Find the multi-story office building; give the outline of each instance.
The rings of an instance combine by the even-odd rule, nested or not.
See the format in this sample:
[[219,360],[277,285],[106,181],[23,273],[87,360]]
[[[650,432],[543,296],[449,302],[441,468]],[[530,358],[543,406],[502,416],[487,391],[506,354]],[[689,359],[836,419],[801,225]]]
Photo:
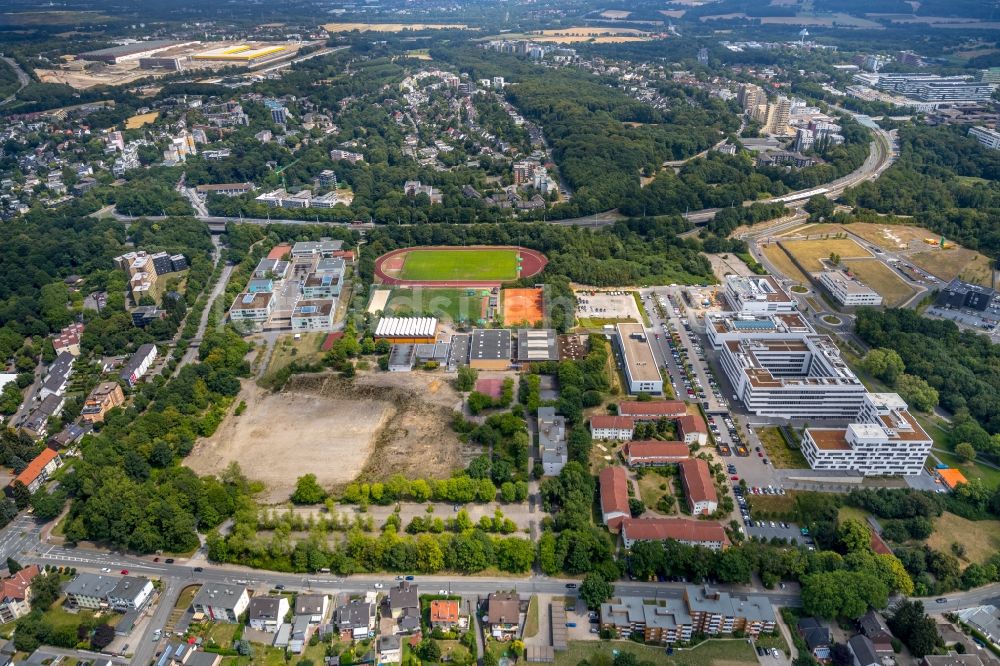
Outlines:
[[854,80],[860,83],[896,93],[923,102],[988,102],[996,88],[996,84],[982,81],[977,81],[968,76],[950,76],[946,77],[930,74],[879,73],[867,75],[855,75]]
[[237,297],[230,311],[230,319],[235,322],[242,322],[261,323],[267,320],[274,308],[273,292],[243,293]]
[[844,428],[807,428],[802,441],[802,452],[813,469],[857,471],[867,475],[920,475],[933,441],[908,411],[906,403],[895,393],[867,393],[857,414],[857,420]]
[[847,307],[860,306],[880,306],[883,301],[882,297],[874,290],[855,277],[840,271],[824,271],[819,274],[819,282],[831,295],[840,304]]
[[621,323],[616,326],[617,333],[616,340],[621,353],[629,392],[634,393],[644,392],[652,394],[659,394],[663,392],[663,379],[648,341],[645,330],[640,323]]
[[807,320],[797,312],[768,315],[739,315],[735,313],[706,314],[704,319],[707,337],[710,344],[715,350],[720,350],[724,343],[731,341],[779,338],[792,334],[815,334],[814,330]]
[[326,331],[331,329],[333,324],[333,317],[336,306],[336,300],[308,300],[302,299],[295,304],[291,317],[291,326],[293,331]]
[[1000,149],[1000,134],[997,130],[985,127],[974,126],[969,129],[968,135],[981,143],[985,147],[989,149],[996,150]]
[[721,347],[720,364],[734,390],[733,398],[741,401],[753,414],[789,418],[851,418],[859,411],[865,392],[864,386],[841,358],[839,350],[829,337],[799,333],[760,339],[746,339],[726,340]]
[[794,312],[796,308],[796,303],[784,290],[773,276],[750,276],[746,277],[731,275],[726,277],[725,295],[733,310],[740,315],[761,315]]

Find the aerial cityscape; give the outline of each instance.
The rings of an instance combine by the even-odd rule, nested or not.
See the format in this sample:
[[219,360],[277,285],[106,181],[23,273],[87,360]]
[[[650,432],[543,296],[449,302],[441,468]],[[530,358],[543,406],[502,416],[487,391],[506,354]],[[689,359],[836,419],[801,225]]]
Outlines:
[[470,666],[1000,666],[1000,0],[559,0],[548,2],[295,0],[237,3],[218,0],[8,0],[0,23],[0,666]]

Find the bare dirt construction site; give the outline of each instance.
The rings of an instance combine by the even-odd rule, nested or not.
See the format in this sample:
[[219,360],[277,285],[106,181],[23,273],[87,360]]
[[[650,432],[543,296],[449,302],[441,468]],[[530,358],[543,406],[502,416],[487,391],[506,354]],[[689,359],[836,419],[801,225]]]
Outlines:
[[458,395],[443,377],[418,373],[359,375],[353,382],[330,374],[294,376],[280,393],[273,393],[245,381],[239,398],[248,404],[242,415],[230,414],[214,436],[200,441],[185,463],[199,474],[218,474],[231,462],[238,461],[246,475],[267,485],[261,501],[275,503],[287,501],[298,477],[311,472],[325,488],[335,488],[359,477],[371,482],[399,473],[410,478],[447,478],[453,469],[466,465],[475,451],[460,442],[449,426],[453,409],[461,403]]

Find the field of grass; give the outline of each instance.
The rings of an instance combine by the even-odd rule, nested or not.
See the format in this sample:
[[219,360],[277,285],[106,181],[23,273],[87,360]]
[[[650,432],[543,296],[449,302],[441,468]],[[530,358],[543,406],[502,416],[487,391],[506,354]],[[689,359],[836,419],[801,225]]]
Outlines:
[[415,315],[434,316],[454,322],[479,321],[482,315],[482,304],[484,297],[481,290],[472,290],[474,295],[470,296],[468,288],[416,288],[412,289],[393,289],[384,312],[399,316]]
[[770,463],[777,469],[808,469],[809,465],[800,450],[790,447],[777,427],[766,427],[757,431]]
[[539,628],[539,603],[538,596],[533,594],[530,598],[525,622],[523,634],[525,638],[531,638],[538,634]]
[[756,639],[756,644],[767,649],[775,648],[787,655],[791,656],[791,651],[789,646],[783,635],[780,631],[776,631],[772,634],[762,634]]
[[397,23],[330,23],[322,26],[327,32],[348,32],[356,30],[362,32],[401,32],[405,30],[468,29],[467,24]]
[[913,254],[907,257],[913,264],[945,281],[958,277],[968,282],[988,286],[991,282],[990,277],[991,271],[989,258],[972,250],[958,247],[945,250],[933,249]]
[[102,12],[94,11],[67,11],[57,10],[55,11],[35,11],[0,14],[0,25],[15,26],[30,26],[41,25],[48,26],[90,24],[109,22],[116,22],[120,20]]
[[616,318],[611,318],[593,317],[589,318],[585,317],[577,318],[577,327],[583,329],[600,329],[604,326],[624,322],[634,322],[634,318],[626,318],[622,319]]
[[[663,476],[652,471],[648,471],[643,477],[638,480],[638,485],[641,499],[648,509],[660,512],[657,508],[657,504],[661,497],[665,495],[673,494],[671,480]],[[666,485],[666,490],[660,488],[661,485]],[[676,506],[675,504],[674,514],[676,511]]]
[[825,239],[781,241],[784,246],[798,261],[807,271],[821,271],[824,267],[820,260],[828,258],[832,253],[838,255],[843,259],[870,257],[870,253],[853,240],[840,238],[829,238]]
[[870,514],[862,509],[856,507],[846,506],[841,506],[838,511],[838,523],[850,519],[855,519],[866,523],[867,519]]
[[47,623],[55,629],[67,627],[74,628],[80,625],[81,621],[86,618],[90,618],[94,615],[89,611],[82,611],[78,613],[70,613],[62,608],[61,601],[58,601],[44,613],[44,617]]
[[794,509],[794,503],[795,491],[789,491],[784,495],[749,495],[749,504],[754,512],[767,512],[773,514],[791,514]]
[[147,124],[155,122],[159,115],[159,112],[151,112],[149,113],[133,116],[127,119],[125,123],[125,129],[137,129]]
[[883,298],[884,304],[888,307],[896,307],[904,303],[914,295],[915,290],[907,284],[895,273],[882,262],[875,259],[861,259],[857,260],[847,260],[843,262],[860,280],[880,294]]
[[956,542],[964,545],[966,553],[963,559],[969,562],[982,563],[1000,550],[1000,521],[995,520],[983,521],[970,521],[945,511],[942,516],[934,520],[934,531],[926,542],[930,547],[945,552],[951,552],[951,544]]
[[616,652],[626,652],[634,655],[639,662],[647,661],[659,665],[682,666],[731,666],[737,664],[757,664],[756,654],[751,646],[743,639],[714,639],[706,641],[691,649],[676,649],[673,654],[668,656],[664,648],[641,645],[630,641],[569,641],[565,651],[555,653],[555,665],[560,666],[575,666],[585,659],[593,661],[593,657],[600,654],[611,660]]
[[936,457],[939,461],[961,471],[968,479],[979,479],[989,488],[997,488],[1000,484],[1000,471],[974,462],[966,462],[958,456],[950,452],[935,447],[932,451],[932,456]]
[[406,280],[427,281],[468,280],[513,280],[517,278],[517,251],[508,249],[483,249],[481,250],[424,250],[412,251],[406,254],[403,266],[399,277]]
[[799,281],[803,283],[808,283],[808,278],[795,265],[786,253],[776,243],[772,243],[761,247],[761,252],[779,273],[790,279]]
[[322,359],[323,353],[320,348],[326,334],[321,332],[302,333],[300,340],[295,340],[292,334],[284,335],[277,340],[267,370],[267,375],[270,376],[289,365],[294,361],[301,363],[313,363]]

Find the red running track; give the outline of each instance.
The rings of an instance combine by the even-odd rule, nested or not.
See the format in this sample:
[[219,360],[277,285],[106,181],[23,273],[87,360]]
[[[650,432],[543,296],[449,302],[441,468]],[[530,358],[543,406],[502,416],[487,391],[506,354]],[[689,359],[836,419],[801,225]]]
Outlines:
[[521,278],[532,277],[542,272],[549,261],[541,252],[517,246],[420,246],[393,250],[381,256],[375,261],[374,272],[377,282],[388,286],[431,287],[456,287],[487,288],[500,287],[505,281],[448,280],[438,281],[423,281],[405,280],[387,275],[383,268],[386,263],[394,264],[400,259],[400,269],[404,255],[412,251],[427,250],[468,250],[491,249],[508,249],[517,250],[521,259]]

